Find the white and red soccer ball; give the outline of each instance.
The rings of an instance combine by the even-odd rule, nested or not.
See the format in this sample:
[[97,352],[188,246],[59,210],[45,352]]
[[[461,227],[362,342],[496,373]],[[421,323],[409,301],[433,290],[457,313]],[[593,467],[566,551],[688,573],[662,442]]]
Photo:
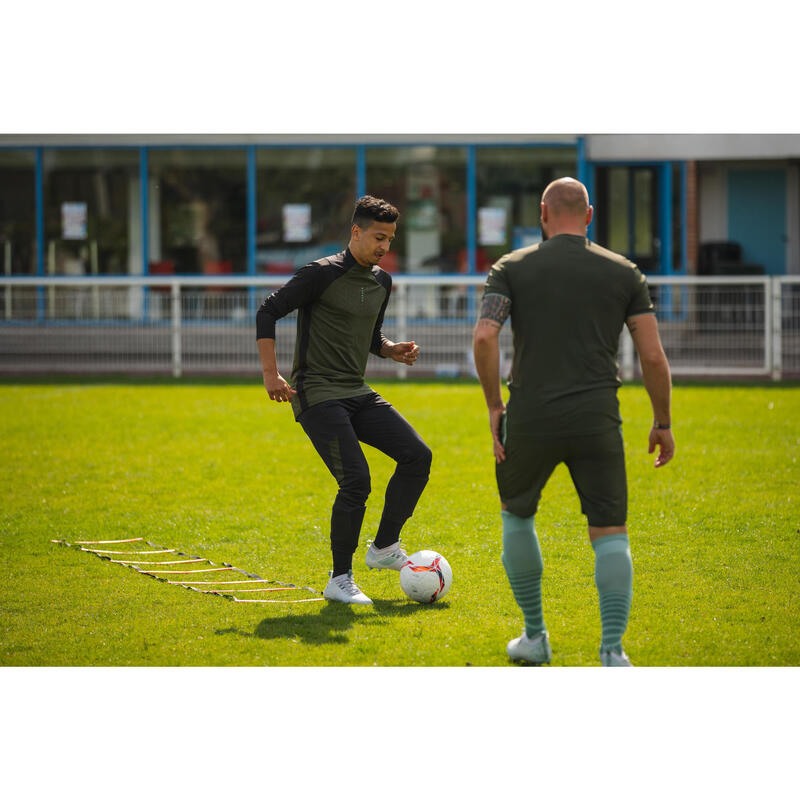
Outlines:
[[400,571],[400,583],[403,590],[410,599],[420,603],[427,604],[432,603],[444,596],[450,588],[452,583],[452,570],[445,557],[435,551],[423,550],[410,555]]

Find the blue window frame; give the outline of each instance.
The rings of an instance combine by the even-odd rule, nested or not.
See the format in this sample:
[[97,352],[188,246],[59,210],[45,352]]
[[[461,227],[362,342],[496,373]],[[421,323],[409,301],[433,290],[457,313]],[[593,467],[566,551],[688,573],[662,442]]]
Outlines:
[[246,247],[245,274],[256,274],[257,203],[257,167],[258,153],[263,149],[345,148],[353,151],[355,159],[355,196],[359,196],[367,192],[367,159],[369,150],[378,147],[407,148],[417,146],[440,148],[454,147],[463,148],[466,154],[464,168],[466,273],[476,274],[478,266],[479,231],[477,221],[479,170],[481,154],[499,148],[527,150],[560,149],[566,154],[571,151],[575,166],[575,174],[593,192],[594,166],[587,161],[583,137],[578,137],[575,142],[544,142],[523,143],[515,142],[479,143],[438,141],[434,143],[422,139],[418,142],[400,141],[377,144],[291,143],[276,145],[246,145],[182,144],[176,143],[153,145],[63,145],[2,148],[21,150],[34,153],[35,169],[36,274],[45,275],[44,163],[45,153],[52,149],[64,150],[69,149],[119,149],[132,150],[138,152],[139,206],[139,232],[141,247],[141,270],[144,275],[149,274],[149,253],[152,241],[150,222],[151,209],[148,188],[152,163],[152,153],[161,150],[233,150],[242,153],[245,163],[246,206],[245,210]]
[[[655,179],[655,187],[651,200],[656,202],[653,236],[659,243],[658,256],[654,265],[647,271],[660,275],[687,274],[687,170],[685,162],[662,161],[658,162],[638,162],[598,161],[586,163],[585,170],[587,188],[600,186],[602,190],[603,181],[598,180],[597,170],[627,170],[631,173],[649,171]],[[617,248],[638,263],[635,251],[636,217],[637,211],[634,207],[636,186],[633,174],[629,174],[627,207],[628,221],[625,236],[629,238],[630,246]],[[603,245],[616,249],[608,243],[609,235],[606,219],[605,237],[597,235],[604,230],[602,224],[593,223],[594,236],[590,228],[590,236]],[[607,213],[605,209],[597,207],[603,201],[590,188],[590,197],[595,205],[595,215]],[[676,245],[680,252],[679,258],[674,257]],[[676,193],[675,174],[679,183]],[[677,230],[680,236],[674,237]]]

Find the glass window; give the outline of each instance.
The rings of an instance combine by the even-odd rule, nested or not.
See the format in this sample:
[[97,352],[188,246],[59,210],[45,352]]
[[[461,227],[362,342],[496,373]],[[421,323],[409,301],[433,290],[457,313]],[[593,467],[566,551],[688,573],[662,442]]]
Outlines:
[[628,253],[630,249],[629,239],[630,235],[629,227],[631,212],[630,214],[628,183],[629,172],[627,168],[610,168],[608,172],[608,197],[607,202],[603,203],[603,208],[600,213],[604,215],[608,236],[608,248],[619,253]]
[[654,170],[648,169],[637,169],[633,171],[634,181],[634,198],[635,216],[634,239],[634,260],[644,258],[651,258],[655,257],[654,240],[655,221]]
[[43,153],[46,267],[47,273],[75,275],[117,274],[141,271],[140,247],[138,154],[137,150],[85,149],[47,149]]
[[148,151],[149,188],[149,270],[151,274],[211,274],[244,273],[247,267],[247,236],[246,199],[247,193],[246,150],[152,149]]
[[386,200],[396,206],[401,214],[397,234],[391,250],[382,260],[380,266],[390,272],[454,272],[466,267],[466,148],[424,146],[413,147],[367,148],[366,193]]
[[658,172],[653,166],[597,167],[596,196],[593,202],[598,244],[630,258],[644,271],[659,270],[660,251],[658,234],[659,186]]
[[574,149],[539,147],[478,147],[476,155],[477,187],[477,218],[476,222],[477,240],[476,267],[479,272],[486,271],[503,254],[541,240],[540,209],[541,195],[550,181],[567,176],[577,177],[577,155]]
[[0,150],[0,263],[3,275],[18,274],[32,274],[36,272],[35,238],[35,156],[33,152],[11,151]]
[[296,149],[258,149],[257,154],[257,236],[256,264],[258,272],[277,273],[290,272],[316,259],[343,250],[347,244],[356,195],[356,150],[351,148],[300,148]]

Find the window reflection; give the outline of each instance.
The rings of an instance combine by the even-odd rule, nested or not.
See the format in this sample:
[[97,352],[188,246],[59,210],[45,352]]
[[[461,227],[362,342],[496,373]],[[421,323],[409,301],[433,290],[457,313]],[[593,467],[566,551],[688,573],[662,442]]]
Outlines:
[[628,253],[630,249],[629,241],[630,237],[629,178],[629,172],[627,168],[610,168],[608,172],[609,195],[607,203],[604,203],[603,213],[607,219],[608,235],[608,247],[612,250],[619,253]]
[[576,176],[576,153],[574,149],[553,148],[479,147],[476,154],[477,186],[477,240],[476,267],[479,272],[487,271],[496,260],[509,251],[541,241],[540,206],[542,192],[551,181],[561,177]]
[[21,274],[32,274],[36,272],[35,245],[35,157],[32,152],[0,151],[0,267],[2,275]]
[[247,256],[246,237],[246,152],[242,150],[202,150],[154,149],[149,152],[149,257],[151,274],[221,274],[245,272]]
[[73,275],[119,274],[138,271],[140,247],[138,150],[65,149],[61,150],[46,150],[43,157],[46,266],[48,273]]
[[[148,254],[142,254],[140,148],[61,148],[43,149],[44,261],[48,274],[79,275],[141,273],[145,261],[150,274],[246,274],[248,267],[248,180],[246,148],[147,147]],[[366,146],[366,192],[387,199],[402,212],[397,237],[381,266],[389,272],[420,274],[484,271],[502,254],[539,239],[539,203],[544,186],[556,177],[576,174],[575,148],[476,146],[475,264],[470,264],[467,249],[467,146]],[[299,147],[256,147],[255,244],[256,271],[264,273],[290,273],[305,263],[343,248],[347,241],[357,182],[357,147]],[[0,151],[0,264],[7,273],[31,273],[36,271],[35,151]],[[616,213],[611,239],[634,237],[639,252],[651,245],[652,233],[644,217],[629,226],[627,213]],[[630,189],[617,185],[628,171],[612,171],[614,208],[624,212]],[[636,184],[636,203],[643,206],[653,190],[644,174]],[[425,300],[426,313],[435,314],[443,310]]]
[[466,265],[466,148],[425,146],[415,147],[367,148],[367,193],[385,199],[397,207],[401,214],[396,238],[390,251],[380,264],[387,271],[418,273],[453,272]]
[[310,148],[284,149],[261,149],[257,153],[257,220],[256,263],[258,272],[275,273],[289,273],[309,262],[344,249],[349,239],[349,231],[356,195],[356,156],[354,148]]
[[644,271],[658,269],[660,255],[657,223],[658,207],[658,177],[656,169],[650,166],[632,165],[630,166],[597,167],[597,195],[594,201],[597,243],[631,259]]
[[634,259],[640,259],[644,257],[652,258],[654,254],[654,200],[653,196],[654,190],[653,184],[654,172],[649,169],[634,170],[634,204],[636,209],[634,239]]

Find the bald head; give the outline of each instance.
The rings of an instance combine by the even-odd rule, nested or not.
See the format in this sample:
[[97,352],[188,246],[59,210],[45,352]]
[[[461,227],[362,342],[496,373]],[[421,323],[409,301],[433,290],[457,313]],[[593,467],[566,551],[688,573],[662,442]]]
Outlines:
[[546,188],[541,201],[549,207],[551,214],[558,216],[565,215],[584,217],[589,207],[588,192],[582,183],[570,177],[564,177],[550,183]]
[[582,183],[571,177],[564,177],[551,182],[546,188],[542,196],[541,206],[542,218],[542,227],[547,238],[562,233],[584,235],[591,220],[592,212],[586,187]]

